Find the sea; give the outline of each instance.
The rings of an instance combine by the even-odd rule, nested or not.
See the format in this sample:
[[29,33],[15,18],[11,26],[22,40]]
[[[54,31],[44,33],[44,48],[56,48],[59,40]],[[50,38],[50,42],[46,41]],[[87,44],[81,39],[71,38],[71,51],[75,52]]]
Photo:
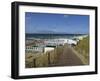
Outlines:
[[26,39],[32,38],[35,39],[35,38],[38,39],[52,39],[63,38],[72,39],[77,36],[82,36],[87,34],[25,34]]

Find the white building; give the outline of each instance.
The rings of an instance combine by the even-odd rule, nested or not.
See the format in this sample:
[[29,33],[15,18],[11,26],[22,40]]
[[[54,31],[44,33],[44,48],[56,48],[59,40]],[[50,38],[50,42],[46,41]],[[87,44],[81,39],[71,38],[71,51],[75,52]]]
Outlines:
[[52,46],[57,46],[67,44],[72,44],[77,45],[77,41],[70,39],[49,39],[44,41],[45,45]]
[[77,45],[78,41],[72,40],[73,39],[68,39],[67,42],[67,44],[73,45]]
[[26,50],[25,48],[26,52],[43,52],[44,50],[44,48],[43,47],[35,46],[26,46]]
[[84,35],[80,36],[75,36],[74,38],[78,40],[83,40],[83,38],[85,38],[89,35]]
[[[54,48],[55,47],[61,45],[69,44],[70,45],[77,45],[78,41],[70,39],[47,39],[45,40],[44,41],[44,42],[40,44],[41,43],[36,43],[40,45],[33,46],[33,44],[27,44],[26,46],[26,50],[25,48],[26,52],[45,52],[54,50]],[[51,46],[55,46],[53,47]],[[48,47],[49,46],[51,47]]]
[[39,47],[35,46],[26,46],[26,52],[37,52],[46,53],[46,52],[54,50],[54,47],[41,47],[37,46]]
[[54,47],[45,47],[44,50],[45,53],[49,51],[53,51],[54,49]]

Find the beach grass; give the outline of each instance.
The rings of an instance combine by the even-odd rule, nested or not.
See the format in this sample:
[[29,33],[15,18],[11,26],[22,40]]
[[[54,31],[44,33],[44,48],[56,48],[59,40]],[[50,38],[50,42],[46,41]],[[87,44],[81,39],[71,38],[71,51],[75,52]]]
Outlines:
[[60,55],[63,51],[63,46],[59,46],[57,47],[52,51],[51,51],[44,53],[26,53],[25,56],[25,67],[27,68],[40,67],[45,67],[52,66],[54,63],[55,65],[58,59],[59,53]]
[[80,40],[78,44],[78,45],[75,46],[75,50],[84,58],[80,58],[83,59],[84,64],[89,64],[89,36],[85,38],[82,39],[84,40]]

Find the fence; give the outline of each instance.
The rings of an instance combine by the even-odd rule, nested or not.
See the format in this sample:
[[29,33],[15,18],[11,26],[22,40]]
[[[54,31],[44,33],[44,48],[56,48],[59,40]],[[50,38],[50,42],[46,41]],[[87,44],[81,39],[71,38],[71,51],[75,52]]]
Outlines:
[[59,46],[57,47],[52,51],[44,53],[38,54],[27,54],[25,57],[25,67],[27,68],[40,67],[45,67],[52,66],[57,63],[59,55],[62,54],[63,50],[63,46]]

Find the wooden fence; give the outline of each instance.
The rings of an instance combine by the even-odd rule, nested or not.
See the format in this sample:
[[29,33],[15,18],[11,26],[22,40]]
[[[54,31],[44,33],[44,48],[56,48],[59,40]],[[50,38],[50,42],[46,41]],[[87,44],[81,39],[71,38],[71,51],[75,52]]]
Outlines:
[[32,68],[35,67],[33,68],[38,67],[49,67],[57,63],[59,55],[62,54],[63,50],[63,46],[58,46],[60,47],[57,47],[52,51],[44,53],[38,54],[27,54],[25,57],[25,67],[28,68]]

